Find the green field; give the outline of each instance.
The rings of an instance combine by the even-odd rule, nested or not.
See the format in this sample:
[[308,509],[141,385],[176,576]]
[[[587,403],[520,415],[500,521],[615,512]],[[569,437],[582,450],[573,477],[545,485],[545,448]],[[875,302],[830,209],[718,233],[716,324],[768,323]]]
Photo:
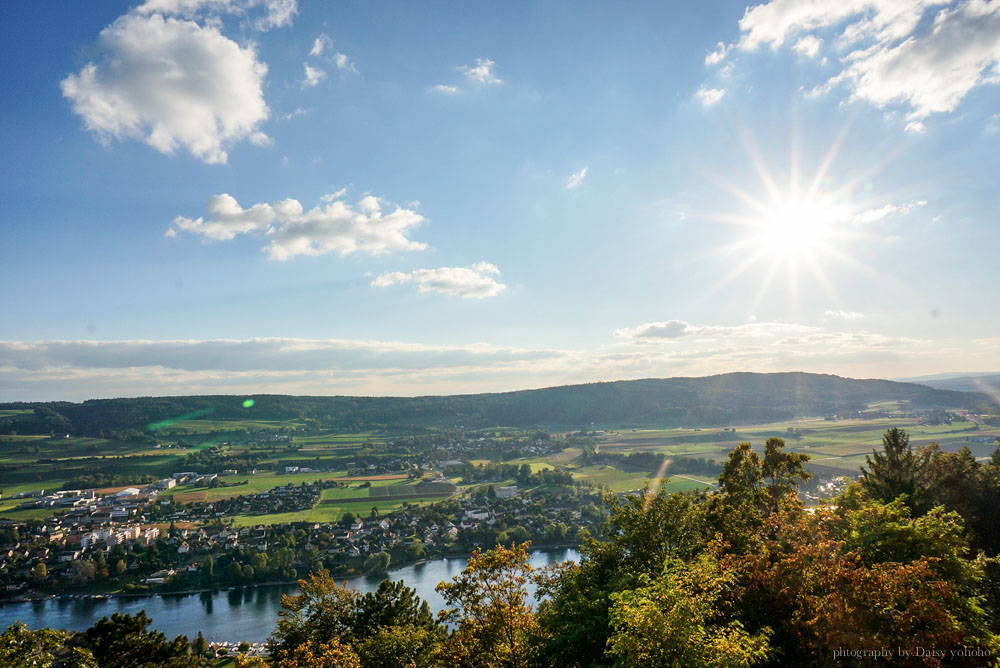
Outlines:
[[[880,449],[882,436],[888,428],[897,427],[906,429],[914,446],[936,442],[944,449],[953,451],[967,445],[976,457],[986,456],[994,450],[996,444],[974,444],[970,438],[991,434],[989,430],[981,431],[974,422],[962,421],[938,425],[925,425],[912,418],[889,418],[865,420],[828,420],[813,418],[762,425],[737,426],[734,431],[683,429],[634,430],[609,432],[599,437],[599,449],[604,452],[623,453],[649,451],[680,457],[691,456],[722,460],[734,446],[747,440],[759,449],[770,436],[784,438],[787,451],[809,454],[813,464],[855,475],[873,449]],[[613,486],[619,486],[619,480],[612,480]]]

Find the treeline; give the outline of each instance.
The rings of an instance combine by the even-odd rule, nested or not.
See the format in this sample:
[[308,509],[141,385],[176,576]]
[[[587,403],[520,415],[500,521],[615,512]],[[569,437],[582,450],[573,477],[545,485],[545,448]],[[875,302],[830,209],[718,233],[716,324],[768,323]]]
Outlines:
[[541,469],[534,472],[529,464],[516,465],[493,462],[487,462],[474,465],[467,462],[461,464],[446,467],[445,472],[450,476],[460,476],[464,482],[500,481],[510,479],[524,486],[544,485],[569,486],[575,482],[571,472],[563,468]]
[[634,452],[630,454],[625,454],[584,451],[585,458],[588,463],[600,463],[626,469],[656,472],[663,470],[663,475],[683,474],[690,473],[715,476],[719,474],[722,469],[722,464],[711,459],[692,457],[671,457],[667,455],[651,452]]
[[255,395],[253,407],[243,407],[243,397],[223,396],[160,397],[90,400],[79,404],[66,402],[2,404],[0,408],[33,408],[36,413],[0,419],[0,433],[43,433],[66,430],[78,435],[108,437],[112,434],[153,434],[186,419],[211,416],[213,420],[263,419],[276,420],[298,420],[312,428],[349,429],[430,425],[447,426],[462,424],[467,430],[496,425],[527,427],[535,425],[578,427],[593,423],[680,426],[725,426],[735,423],[765,423],[803,415],[851,414],[879,401],[904,401],[916,408],[953,408],[989,404],[985,396],[973,393],[938,390],[923,385],[877,380],[855,380],[826,375],[799,373],[754,374],[738,373],[699,378],[654,379],[597,383],[504,393],[406,398],[382,397],[299,397],[276,395]]
[[127,475],[112,473],[93,473],[76,476],[63,483],[62,489],[71,490],[139,485],[151,484],[157,480],[154,476],[137,474]]

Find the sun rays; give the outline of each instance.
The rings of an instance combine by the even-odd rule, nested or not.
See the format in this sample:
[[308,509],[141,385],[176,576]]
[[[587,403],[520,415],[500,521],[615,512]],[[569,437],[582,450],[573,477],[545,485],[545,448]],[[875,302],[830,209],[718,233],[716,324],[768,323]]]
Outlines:
[[717,292],[749,272],[762,268],[762,275],[751,306],[752,311],[772,292],[775,285],[782,285],[793,304],[798,301],[800,288],[808,282],[818,284],[833,304],[842,301],[830,276],[832,269],[838,264],[873,278],[876,272],[856,258],[855,247],[870,237],[860,213],[874,206],[864,187],[874,172],[884,167],[886,161],[879,161],[837,184],[831,176],[843,132],[824,155],[811,179],[803,183],[801,177],[801,160],[797,142],[793,142],[787,174],[782,183],[762,158],[751,140],[744,138],[744,144],[759,182],[752,188],[737,185],[724,178],[719,178],[719,186],[733,196],[738,204],[739,212],[710,214],[706,218],[736,228],[736,239],[715,249],[712,254],[734,259],[730,269],[708,290],[709,294]]

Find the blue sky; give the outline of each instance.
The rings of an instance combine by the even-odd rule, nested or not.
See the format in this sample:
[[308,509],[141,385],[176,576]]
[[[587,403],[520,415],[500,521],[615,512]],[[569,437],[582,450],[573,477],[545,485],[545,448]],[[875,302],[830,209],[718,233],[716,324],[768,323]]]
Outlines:
[[406,395],[504,390],[601,380],[756,371],[804,370],[858,377],[905,377],[952,371],[1000,371],[998,174],[1000,130],[1000,0],[773,0],[767,3],[518,3],[330,3],[287,0],[150,0],[144,4],[0,5],[2,117],[0,394],[8,400],[222,392]]

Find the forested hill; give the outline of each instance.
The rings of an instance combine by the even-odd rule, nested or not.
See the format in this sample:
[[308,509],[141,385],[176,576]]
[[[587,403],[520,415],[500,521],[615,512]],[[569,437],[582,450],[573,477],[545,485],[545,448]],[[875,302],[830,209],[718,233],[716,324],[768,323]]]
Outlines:
[[30,412],[0,418],[0,433],[62,431],[80,435],[113,435],[124,430],[148,431],[151,425],[182,416],[221,419],[302,419],[320,427],[343,428],[419,425],[478,427],[489,426],[542,426],[573,428],[592,424],[610,426],[723,426],[736,423],[760,423],[796,417],[851,413],[881,401],[902,401],[915,408],[963,408],[981,403],[985,397],[975,393],[940,390],[917,384],[878,380],[860,380],[808,373],[735,373],[699,378],[678,378],[607,382],[500,393],[406,398],[376,397],[253,395],[254,406],[244,408],[245,396],[181,396],[91,400],[80,403],[63,402],[2,404],[0,409],[34,409]]

